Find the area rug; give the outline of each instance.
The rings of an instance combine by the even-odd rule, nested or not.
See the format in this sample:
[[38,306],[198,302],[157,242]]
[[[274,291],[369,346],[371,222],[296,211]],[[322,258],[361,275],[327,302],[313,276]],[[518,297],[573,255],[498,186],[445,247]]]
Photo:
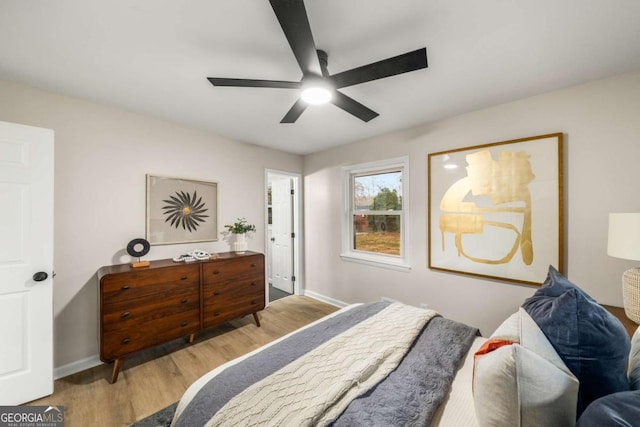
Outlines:
[[168,427],[170,426],[177,407],[177,402],[145,418],[130,425],[129,427]]

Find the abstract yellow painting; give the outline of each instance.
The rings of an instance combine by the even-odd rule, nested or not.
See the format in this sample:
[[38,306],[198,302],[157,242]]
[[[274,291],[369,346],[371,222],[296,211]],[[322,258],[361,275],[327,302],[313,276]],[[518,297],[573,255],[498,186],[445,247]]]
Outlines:
[[544,280],[550,264],[562,272],[563,238],[563,166],[562,157],[563,133],[557,133],[486,144],[428,154],[429,180],[428,193],[428,264],[428,268],[539,286]]

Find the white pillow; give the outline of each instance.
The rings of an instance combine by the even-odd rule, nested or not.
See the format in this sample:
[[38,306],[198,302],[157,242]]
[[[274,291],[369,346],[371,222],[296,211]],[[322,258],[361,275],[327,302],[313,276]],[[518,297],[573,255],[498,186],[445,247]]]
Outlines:
[[520,310],[514,313],[505,320],[494,332],[488,339],[500,339],[507,340],[511,341],[515,343],[520,343],[521,327],[521,315]]
[[481,426],[504,427],[574,426],[576,419],[578,381],[564,364],[533,319],[521,308],[518,312],[508,318],[488,340],[507,340],[515,343],[508,345],[504,345],[488,353],[476,356],[474,367],[473,393],[476,415]]
[[640,390],[640,327],[638,327],[632,337],[631,343],[631,347],[629,359],[629,365],[628,374],[630,386],[632,390]]

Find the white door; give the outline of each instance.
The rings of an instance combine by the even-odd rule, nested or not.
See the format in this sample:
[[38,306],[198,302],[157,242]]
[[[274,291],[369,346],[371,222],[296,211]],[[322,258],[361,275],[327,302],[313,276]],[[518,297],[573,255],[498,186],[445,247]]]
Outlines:
[[292,196],[291,192],[292,187],[290,178],[285,178],[272,181],[272,283],[274,287],[289,293],[293,294],[293,283],[292,279],[293,271],[293,239],[292,234],[293,226],[292,215],[293,211]]
[[53,131],[4,122],[0,123],[0,405],[18,405],[51,394],[53,390],[53,344],[52,281],[53,261]]

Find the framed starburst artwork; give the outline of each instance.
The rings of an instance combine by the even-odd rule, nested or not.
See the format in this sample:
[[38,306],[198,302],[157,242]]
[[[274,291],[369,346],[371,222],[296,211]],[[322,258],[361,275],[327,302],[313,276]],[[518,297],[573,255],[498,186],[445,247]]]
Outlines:
[[214,241],[218,240],[217,225],[217,183],[190,179],[151,175],[147,174],[146,179],[146,237],[151,245],[157,245]]

